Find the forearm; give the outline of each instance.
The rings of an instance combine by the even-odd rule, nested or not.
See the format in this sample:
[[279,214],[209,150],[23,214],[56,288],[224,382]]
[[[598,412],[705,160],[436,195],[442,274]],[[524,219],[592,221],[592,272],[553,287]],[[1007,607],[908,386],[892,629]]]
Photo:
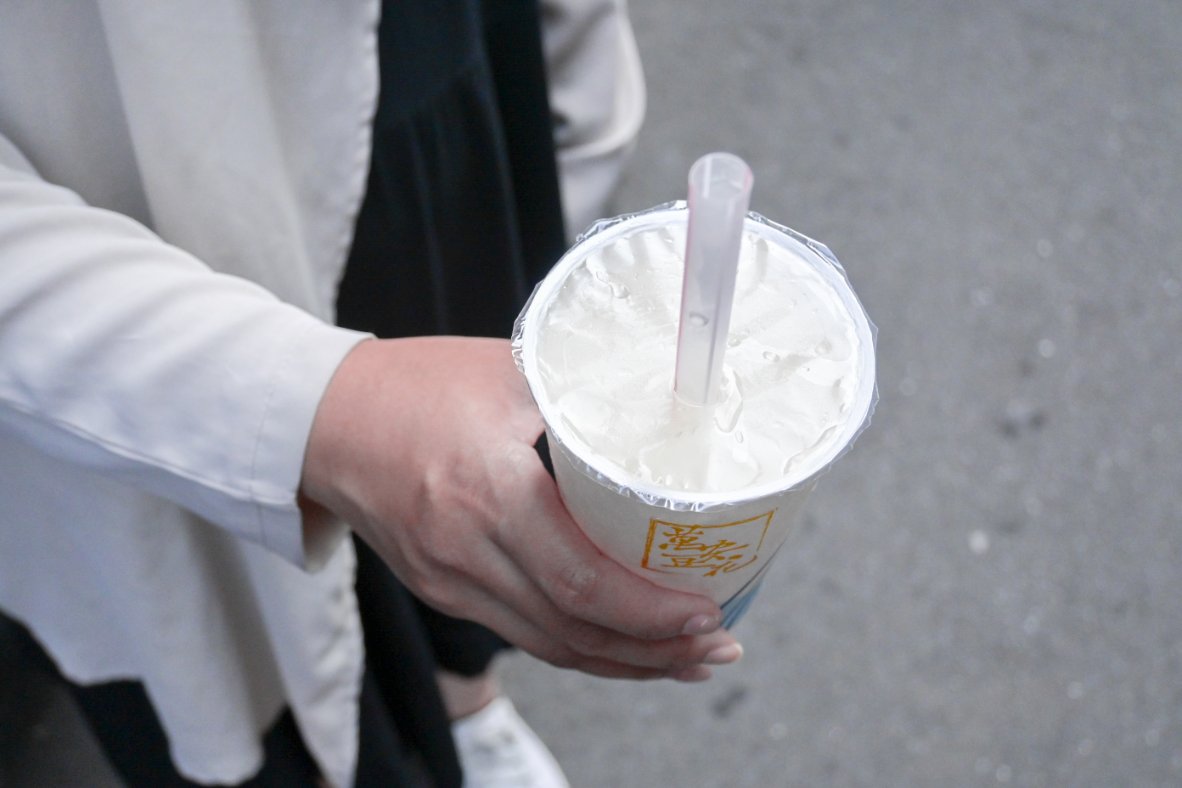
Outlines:
[[87,206],[76,195],[17,170],[0,167],[0,427],[5,435],[169,499],[246,538],[268,545],[293,561],[304,561],[296,496],[304,450],[316,406],[340,360],[362,336],[328,326],[243,279],[217,273],[125,216]]

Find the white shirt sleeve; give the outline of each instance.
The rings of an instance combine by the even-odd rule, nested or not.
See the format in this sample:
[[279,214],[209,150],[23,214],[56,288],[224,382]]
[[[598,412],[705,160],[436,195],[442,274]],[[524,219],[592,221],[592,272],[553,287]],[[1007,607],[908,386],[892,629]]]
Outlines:
[[633,150],[644,119],[647,98],[643,68],[625,0],[542,0],[543,39],[563,207],[568,236],[571,241],[594,221],[609,216],[610,203]]
[[88,206],[74,192],[46,183],[24,167],[15,150],[0,137],[0,429],[40,451],[92,469],[173,502],[300,565],[317,566],[343,537],[343,525],[304,523],[296,496],[306,445],[316,407],[340,361],[366,335],[334,327],[278,299],[262,287],[235,276],[219,273],[122,214]]

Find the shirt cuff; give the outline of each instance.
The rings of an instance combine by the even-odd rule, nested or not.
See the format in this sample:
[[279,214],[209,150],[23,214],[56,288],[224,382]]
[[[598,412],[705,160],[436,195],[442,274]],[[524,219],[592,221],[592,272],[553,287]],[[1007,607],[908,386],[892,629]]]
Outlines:
[[300,508],[298,494],[307,444],[315,414],[322,397],[342,360],[358,343],[372,336],[346,329],[330,328],[312,319],[302,329],[289,335],[286,345],[276,357],[270,389],[258,433],[251,465],[250,487],[257,514],[257,526],[261,544],[296,565],[311,570],[320,568],[348,533],[348,527],[336,517],[316,507]]

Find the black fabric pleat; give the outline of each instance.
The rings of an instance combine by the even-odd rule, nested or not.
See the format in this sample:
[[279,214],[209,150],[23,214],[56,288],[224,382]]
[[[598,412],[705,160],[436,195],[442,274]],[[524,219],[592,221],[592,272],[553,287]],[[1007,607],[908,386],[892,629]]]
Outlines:
[[[536,2],[504,1],[480,6],[476,3],[441,2],[426,10],[420,4],[387,2],[380,32],[382,94],[375,120],[373,161],[353,247],[338,294],[338,322],[385,337],[437,334],[506,337],[530,290],[563,252],[564,239]],[[419,35],[419,29],[447,32]]]
[[522,263],[530,289],[543,278],[565,250],[565,232],[542,45],[540,12],[537,0],[497,0],[483,4],[483,15],[487,51],[498,99],[516,205],[517,230],[521,240]]
[[460,788],[462,775],[450,731],[450,725],[434,678],[436,663],[425,624],[417,614],[415,600],[364,541],[354,539],[357,556],[357,591],[367,657],[367,677],[378,691],[364,699],[363,719],[382,723],[361,731],[357,786],[402,784],[394,779],[409,779],[409,773],[424,771],[431,775],[430,785]]

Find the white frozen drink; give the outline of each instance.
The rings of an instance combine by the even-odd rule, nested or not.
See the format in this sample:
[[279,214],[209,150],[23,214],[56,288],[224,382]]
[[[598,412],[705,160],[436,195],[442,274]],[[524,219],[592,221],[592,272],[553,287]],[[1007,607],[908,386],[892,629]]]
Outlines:
[[547,423],[560,489],[575,519],[605,553],[658,583],[708,594],[734,609],[737,595],[749,590],[787,534],[812,481],[845,450],[868,420],[875,399],[873,330],[837,263],[823,246],[751,214],[744,227],[720,398],[711,409],[686,405],[673,392],[673,361],[676,351],[687,212],[678,204],[599,225],[560,261],[523,312],[517,335],[520,362]]

